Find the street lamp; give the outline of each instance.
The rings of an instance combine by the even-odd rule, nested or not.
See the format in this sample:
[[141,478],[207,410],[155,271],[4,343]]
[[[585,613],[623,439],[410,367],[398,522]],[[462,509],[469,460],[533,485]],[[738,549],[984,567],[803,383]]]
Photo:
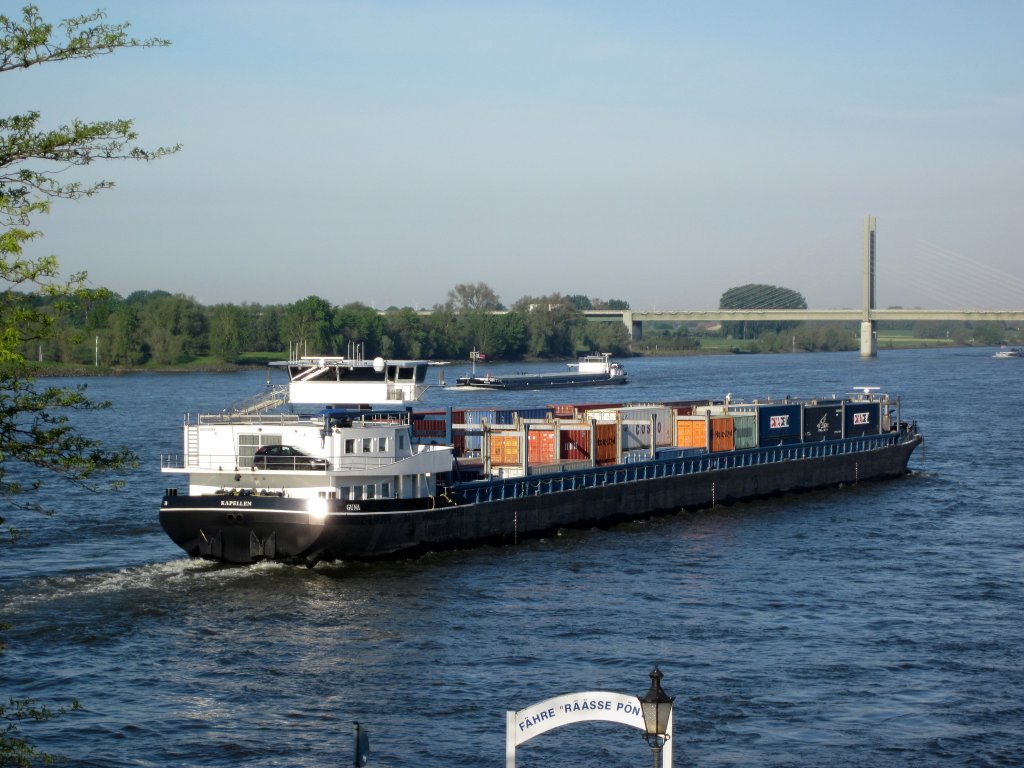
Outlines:
[[665,742],[670,738],[668,734],[674,696],[668,696],[661,686],[662,674],[656,665],[650,674],[651,682],[649,690],[642,696],[638,696],[644,720],[644,738],[652,749],[653,761],[654,768],[659,768],[660,762],[661,750]]

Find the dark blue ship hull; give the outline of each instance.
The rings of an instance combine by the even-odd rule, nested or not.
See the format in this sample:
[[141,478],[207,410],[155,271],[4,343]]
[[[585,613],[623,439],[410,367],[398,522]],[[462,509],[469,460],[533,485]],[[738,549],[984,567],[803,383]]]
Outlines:
[[632,520],[798,492],[896,478],[906,474],[909,457],[922,440],[915,429],[878,435],[663,459],[509,479],[455,485],[440,495],[411,504],[401,500],[352,501],[291,499],[269,496],[230,497],[165,495],[159,518],[169,536],[190,555],[239,564],[266,559],[313,566],[319,561],[380,559],[485,544],[513,544],[528,538],[548,535],[562,528],[601,527]]

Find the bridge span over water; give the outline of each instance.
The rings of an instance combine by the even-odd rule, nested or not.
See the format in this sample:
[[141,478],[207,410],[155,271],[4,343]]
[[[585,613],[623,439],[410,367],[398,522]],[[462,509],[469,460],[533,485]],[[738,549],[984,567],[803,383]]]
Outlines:
[[[622,322],[630,332],[632,338],[642,338],[642,323],[647,322],[670,322],[707,323],[736,321],[864,321],[864,311],[859,309],[757,309],[727,310],[586,310],[582,312],[588,319]],[[1024,310],[998,310],[871,309],[868,319],[872,321],[913,321],[932,320],[955,321],[998,321],[1003,322],[1024,321]]]
[[876,220],[872,215],[865,218],[864,235],[863,302],[861,309],[728,309],[706,310],[587,310],[582,313],[591,320],[619,321],[623,323],[632,339],[641,339],[643,322],[703,322],[710,323],[728,321],[859,321],[861,325],[861,357],[873,357],[877,355],[877,340],[876,323],[880,321],[910,321],[933,320],[958,321],[998,321],[1003,322],[1024,321],[1024,310],[1008,310],[969,309],[953,310],[916,309],[878,309],[875,305],[875,260]]

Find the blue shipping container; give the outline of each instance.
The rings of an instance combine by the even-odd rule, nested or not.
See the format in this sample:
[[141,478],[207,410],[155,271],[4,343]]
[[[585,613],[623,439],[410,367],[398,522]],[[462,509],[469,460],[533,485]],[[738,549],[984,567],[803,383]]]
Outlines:
[[829,406],[805,406],[803,416],[803,438],[805,442],[810,442],[826,440],[841,439],[843,435],[843,409],[841,405],[831,405]]
[[855,437],[870,434],[878,434],[880,430],[880,402],[865,402],[863,403],[849,403],[845,404],[844,427],[846,437]]
[[801,437],[801,406],[797,404],[786,404],[782,405],[759,405],[758,410],[758,446],[771,446],[799,441]]

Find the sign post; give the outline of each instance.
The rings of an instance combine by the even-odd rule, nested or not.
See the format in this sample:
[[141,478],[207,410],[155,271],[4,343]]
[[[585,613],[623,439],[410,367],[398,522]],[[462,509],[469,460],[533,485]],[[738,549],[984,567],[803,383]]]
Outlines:
[[[539,702],[518,711],[506,711],[506,768],[515,768],[515,755],[517,747],[535,737],[561,726],[588,721],[605,721],[616,722],[645,732],[645,723],[638,696],[604,691],[590,691],[566,694]],[[672,722],[670,718],[666,734],[667,738],[662,749],[662,768],[672,768]]]

